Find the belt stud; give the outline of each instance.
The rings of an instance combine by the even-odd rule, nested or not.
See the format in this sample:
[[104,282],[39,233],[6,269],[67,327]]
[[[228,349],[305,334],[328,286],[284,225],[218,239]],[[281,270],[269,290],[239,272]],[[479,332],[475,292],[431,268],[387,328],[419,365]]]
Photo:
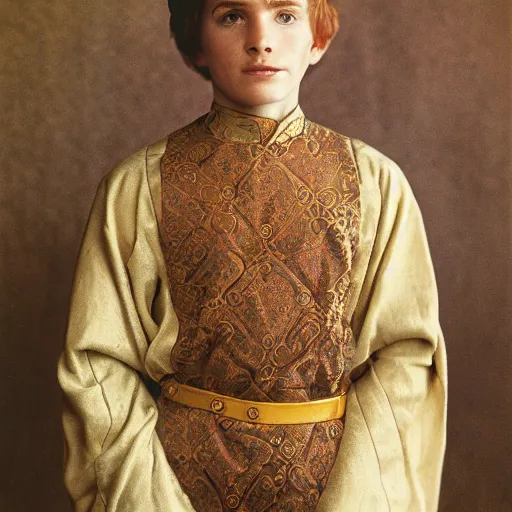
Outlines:
[[217,412],[221,412],[225,407],[225,405],[223,401],[219,399],[213,399],[210,405],[213,411]]
[[259,412],[257,408],[255,407],[250,407],[247,411],[247,416],[252,420],[254,420],[258,418],[259,416]]

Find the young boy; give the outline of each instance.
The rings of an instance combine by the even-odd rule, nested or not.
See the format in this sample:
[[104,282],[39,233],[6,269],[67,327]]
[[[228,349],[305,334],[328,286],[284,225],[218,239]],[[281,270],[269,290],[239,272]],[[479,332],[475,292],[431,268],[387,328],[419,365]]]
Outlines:
[[420,212],[404,175],[395,163],[363,142],[344,136],[307,120],[298,105],[299,86],[308,66],[319,62],[338,27],[336,10],[325,0],[170,0],[171,28],[186,62],[212,81],[214,100],[209,113],[125,161],[103,179],[94,202],[76,273],[66,347],[59,364],[59,380],[65,393],[66,484],[77,511],[274,511],[436,511],[445,441],[446,399],[446,365],[444,343],[439,325],[436,284]]

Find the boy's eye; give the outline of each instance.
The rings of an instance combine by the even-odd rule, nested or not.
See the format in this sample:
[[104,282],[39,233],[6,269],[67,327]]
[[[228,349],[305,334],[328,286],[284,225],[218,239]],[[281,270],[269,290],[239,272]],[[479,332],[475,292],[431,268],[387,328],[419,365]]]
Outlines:
[[220,22],[225,25],[230,25],[236,23],[241,19],[241,15],[239,13],[235,12],[228,12],[220,18]]
[[278,19],[281,23],[286,24],[291,24],[296,19],[295,16],[289,13],[281,13],[278,15]]

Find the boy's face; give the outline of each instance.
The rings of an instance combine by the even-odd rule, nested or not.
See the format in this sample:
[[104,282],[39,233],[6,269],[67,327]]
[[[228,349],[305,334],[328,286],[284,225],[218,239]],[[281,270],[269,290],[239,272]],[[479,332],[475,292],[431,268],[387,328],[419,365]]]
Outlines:
[[202,51],[197,55],[196,65],[208,68],[212,79],[215,100],[220,104],[248,113],[267,112],[279,112],[285,115],[297,105],[300,83],[309,65],[317,63],[325,51],[313,46],[313,36],[310,24],[307,0],[205,0],[202,24]]

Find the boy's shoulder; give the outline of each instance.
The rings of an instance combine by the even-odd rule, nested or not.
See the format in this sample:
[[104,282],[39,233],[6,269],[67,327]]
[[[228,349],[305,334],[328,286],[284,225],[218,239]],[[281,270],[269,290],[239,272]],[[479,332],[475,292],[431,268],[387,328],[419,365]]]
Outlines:
[[131,175],[137,175],[144,171],[148,154],[153,154],[165,150],[168,137],[165,137],[151,144],[142,147],[122,159],[105,175],[103,179],[108,182],[128,179],[127,178]]
[[351,138],[351,143],[355,157],[359,167],[368,167],[377,173],[386,172],[403,174],[397,163],[390,157],[363,140]]
[[376,183],[389,178],[399,180],[406,180],[405,175],[397,163],[391,158],[365,141],[355,138],[346,135],[333,129],[312,121],[308,119],[309,132],[312,136],[319,134],[337,139],[348,148],[352,156],[361,179],[371,180]]
[[408,188],[409,184],[403,171],[395,160],[365,141],[357,138],[351,137],[316,123],[311,123],[320,129],[328,131],[333,136],[338,137],[346,142],[349,146],[362,184],[371,185],[381,188],[387,183],[391,182],[404,187]]
[[162,157],[168,145],[170,140],[177,141],[197,129],[201,121],[206,116],[202,116],[188,124],[177,129],[153,143],[144,146],[123,159],[104,176],[103,180],[110,184],[118,182],[122,182],[128,185],[128,182],[136,182],[145,178],[145,174],[148,166],[151,162]]
[[336,138],[346,143],[350,148],[358,164],[362,164],[366,166],[386,168],[393,167],[398,167],[395,161],[371,145],[364,141],[356,138],[351,137],[319,123],[317,123],[308,119],[308,123],[310,126],[310,131],[313,133],[321,133]]

